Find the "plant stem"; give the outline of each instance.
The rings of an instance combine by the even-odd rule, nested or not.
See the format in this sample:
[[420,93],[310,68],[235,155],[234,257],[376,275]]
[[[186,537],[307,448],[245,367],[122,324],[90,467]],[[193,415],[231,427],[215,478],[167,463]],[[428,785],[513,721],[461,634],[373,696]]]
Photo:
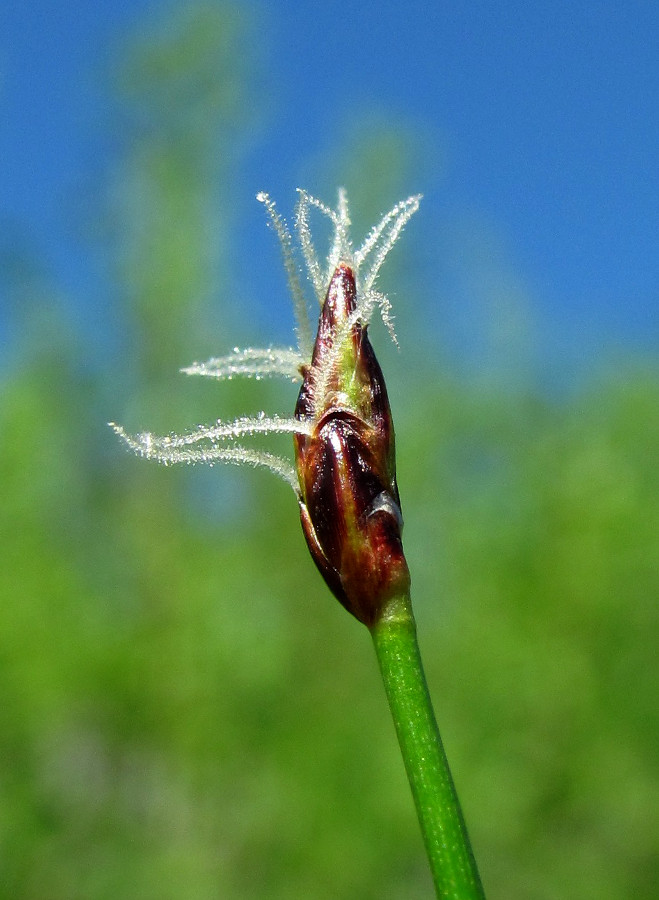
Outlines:
[[451,774],[439,733],[422,666],[410,597],[395,597],[383,611],[371,629],[376,653],[419,820],[438,898],[446,900],[483,900],[484,894]]

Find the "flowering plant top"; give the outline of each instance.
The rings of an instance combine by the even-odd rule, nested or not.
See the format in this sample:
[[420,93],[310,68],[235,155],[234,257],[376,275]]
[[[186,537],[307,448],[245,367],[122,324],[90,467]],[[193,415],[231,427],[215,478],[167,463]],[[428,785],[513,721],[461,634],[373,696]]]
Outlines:
[[[389,299],[374,288],[380,268],[410,217],[417,211],[421,196],[413,196],[395,206],[374,226],[359,249],[354,249],[349,234],[350,221],[346,193],[340,190],[336,211],[301,190],[295,212],[295,229],[304,262],[320,308],[317,334],[313,340],[309,309],[300,279],[291,232],[267,193],[258,194],[280,242],[295,311],[297,348],[235,348],[230,354],[186,367],[183,372],[218,378],[283,376],[302,383],[293,418],[259,415],[199,427],[190,433],[155,436],[148,432],[132,436],[111,422],[115,431],[136,454],[165,464],[221,461],[267,467],[289,483],[298,497],[304,533],[313,557],[333,593],[357,618],[369,625],[389,596],[406,592],[410,582],[400,539],[402,520],[395,474],[394,435],[384,379],[367,334],[367,327],[377,308],[392,338],[396,342]],[[238,443],[241,439],[259,433],[288,432],[294,437],[295,466],[288,459]],[[334,234],[325,266],[321,265],[312,240],[308,217],[314,207],[331,220]]]

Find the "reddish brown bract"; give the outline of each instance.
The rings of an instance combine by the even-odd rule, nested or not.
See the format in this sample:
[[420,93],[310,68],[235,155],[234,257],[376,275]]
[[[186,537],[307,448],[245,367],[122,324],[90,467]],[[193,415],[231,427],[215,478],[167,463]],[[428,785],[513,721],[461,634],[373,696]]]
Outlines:
[[308,546],[318,567],[335,596],[359,620],[370,627],[389,598],[409,591],[409,573],[403,552],[401,537],[402,520],[395,471],[394,432],[384,379],[367,334],[367,327],[355,320],[356,296],[355,276],[352,267],[342,262],[333,273],[321,313],[311,363],[303,372],[303,381],[295,411],[295,418],[311,425],[311,432],[294,435],[300,494],[301,520]]

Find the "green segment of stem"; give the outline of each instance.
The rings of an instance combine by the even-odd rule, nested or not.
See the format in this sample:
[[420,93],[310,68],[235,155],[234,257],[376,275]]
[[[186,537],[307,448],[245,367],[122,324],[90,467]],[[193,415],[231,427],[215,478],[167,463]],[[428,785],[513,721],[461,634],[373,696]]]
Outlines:
[[371,629],[376,653],[417,812],[438,898],[447,900],[483,900],[484,894],[451,774],[439,733],[423,670],[417,639],[415,622],[409,597],[398,597],[389,603]]

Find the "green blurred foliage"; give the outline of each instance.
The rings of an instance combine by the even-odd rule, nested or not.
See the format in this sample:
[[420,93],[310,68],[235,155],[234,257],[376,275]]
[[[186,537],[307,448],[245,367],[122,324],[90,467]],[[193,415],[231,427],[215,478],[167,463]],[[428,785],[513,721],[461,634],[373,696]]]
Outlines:
[[[25,335],[20,360],[0,386],[0,523],[0,897],[15,900],[203,900],[207,898],[405,898],[432,895],[418,829],[367,633],[332,600],[307,555],[292,493],[265,472],[161,469],[125,455],[102,422],[124,410],[133,424],[168,430],[260,407],[293,408],[295,388],[260,384],[211,385],[175,376],[178,363],[217,351],[211,303],[231,322],[221,300],[233,283],[226,258],[230,181],[248,98],[249,26],[232,8],[214,7],[177,15],[131,50],[119,81],[134,123],[134,139],[108,190],[109,204],[123,223],[114,245],[118,294],[125,297],[126,347],[113,375],[96,373],[70,322],[58,319],[41,286],[38,302],[49,307],[48,327]],[[422,647],[439,719],[489,898],[654,898],[659,847],[657,617],[659,582],[659,376],[655,368],[634,365],[558,404],[527,391],[459,381],[437,365],[401,363],[392,385],[408,549]],[[406,163],[394,129],[354,141],[348,174],[357,184],[382,153],[391,186]],[[378,179],[363,177],[359,203],[381,211]]]

